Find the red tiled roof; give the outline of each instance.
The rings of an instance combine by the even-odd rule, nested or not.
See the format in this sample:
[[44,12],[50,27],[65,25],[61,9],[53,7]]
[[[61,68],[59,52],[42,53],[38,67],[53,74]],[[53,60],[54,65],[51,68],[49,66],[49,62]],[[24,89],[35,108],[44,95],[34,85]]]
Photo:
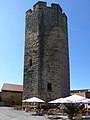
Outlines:
[[2,91],[5,91],[3,90],[8,91],[12,91],[23,92],[23,85],[19,85],[13,84],[4,83],[3,88],[2,86]]

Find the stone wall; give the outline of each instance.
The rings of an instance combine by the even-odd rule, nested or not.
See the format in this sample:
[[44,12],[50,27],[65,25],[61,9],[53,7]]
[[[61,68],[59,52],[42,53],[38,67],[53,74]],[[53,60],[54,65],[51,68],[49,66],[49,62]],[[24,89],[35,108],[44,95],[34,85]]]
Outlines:
[[[26,13],[26,21],[25,40],[25,45],[24,64],[24,83],[23,81],[24,88],[23,99],[31,97],[36,96],[43,99],[47,101],[61,97],[64,97],[69,95],[70,93],[70,84],[69,65],[69,60],[68,41],[67,21],[68,20],[64,12],[63,14],[61,7],[57,4],[51,4],[51,7],[47,7],[46,4],[46,2],[38,2],[33,6],[33,10],[28,10]],[[49,88],[47,88],[48,86],[49,83]]]
[[5,103],[4,104],[4,105],[9,106],[22,105],[22,97],[23,93],[22,92],[18,92],[6,91],[2,91],[1,96],[1,102]]

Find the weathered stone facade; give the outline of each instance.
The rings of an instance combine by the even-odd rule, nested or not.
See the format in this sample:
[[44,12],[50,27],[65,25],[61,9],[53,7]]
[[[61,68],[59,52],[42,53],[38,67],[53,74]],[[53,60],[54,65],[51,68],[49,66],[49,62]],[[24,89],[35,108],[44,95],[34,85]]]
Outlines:
[[22,98],[23,92],[19,92],[15,91],[17,92],[11,91],[2,91],[1,98],[1,102],[5,103],[4,104],[4,106],[9,106],[22,105]]
[[61,7],[57,4],[51,4],[51,7],[47,7],[46,2],[40,2],[42,1],[38,2],[33,6],[33,10],[31,10],[31,9],[26,12],[25,41],[25,45],[24,62],[24,78],[23,83],[24,87],[23,94],[23,99],[29,98],[35,96],[36,96],[43,99],[47,101],[61,97],[64,97],[69,95],[70,93],[70,83],[69,64],[69,60],[68,41],[67,20],[67,18],[65,14],[62,11]]

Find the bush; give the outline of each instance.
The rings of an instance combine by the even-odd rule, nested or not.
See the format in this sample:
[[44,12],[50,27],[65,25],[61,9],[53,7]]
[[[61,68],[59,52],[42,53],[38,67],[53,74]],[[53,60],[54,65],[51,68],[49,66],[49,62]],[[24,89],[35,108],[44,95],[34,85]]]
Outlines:
[[69,103],[71,104],[65,104],[65,107],[64,112],[68,114],[68,116],[70,116],[73,120],[73,117],[77,115],[79,113],[80,109],[78,104],[73,104]]

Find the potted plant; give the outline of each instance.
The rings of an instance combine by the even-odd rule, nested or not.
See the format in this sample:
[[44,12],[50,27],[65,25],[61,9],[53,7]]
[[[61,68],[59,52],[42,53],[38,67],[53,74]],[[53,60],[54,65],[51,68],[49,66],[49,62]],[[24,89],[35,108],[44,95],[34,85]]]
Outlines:
[[71,104],[65,104],[64,112],[68,114],[68,118],[71,120],[73,120],[75,116],[77,116],[79,114],[80,108],[79,110],[79,105],[75,104],[73,104],[69,103]]

